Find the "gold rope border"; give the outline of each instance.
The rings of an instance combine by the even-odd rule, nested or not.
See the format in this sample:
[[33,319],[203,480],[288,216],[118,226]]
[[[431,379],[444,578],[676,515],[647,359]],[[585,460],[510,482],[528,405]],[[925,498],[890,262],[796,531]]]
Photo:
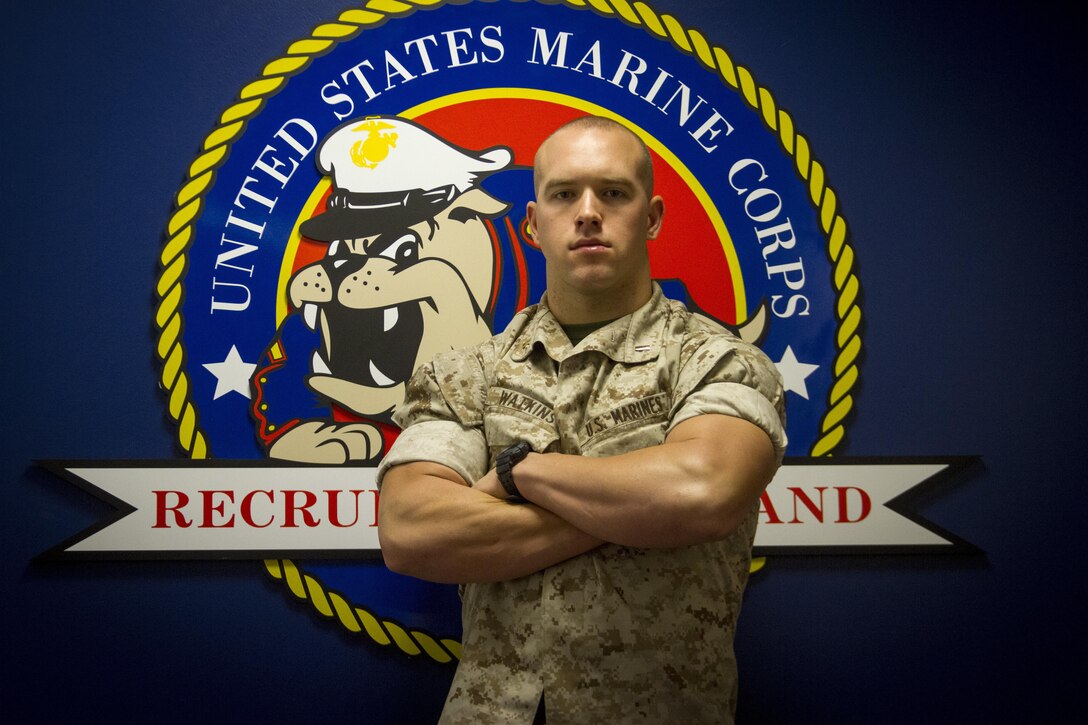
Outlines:
[[[195,460],[210,456],[207,439],[199,427],[197,411],[190,398],[190,382],[185,370],[185,352],[181,342],[183,283],[196,222],[203,209],[204,197],[214,184],[216,169],[226,160],[231,144],[243,135],[247,120],[258,114],[266,101],[315,58],[385,20],[444,5],[448,0],[368,0],[363,7],[346,10],[336,21],[316,26],[310,37],[291,44],[285,55],[265,65],[260,77],[240,90],[239,101],[223,112],[215,129],[205,139],[200,153],[189,167],[188,178],[176,196],[175,209],[167,224],[167,239],[160,256],[161,270],[155,290],[159,300],[154,321],[160,332],[155,350],[162,364],[160,381],[168,397],[168,413],[178,424],[178,443]],[[854,269],[854,254],[833,188],[827,186],[823,166],[812,157],[807,139],[794,131],[792,117],[776,105],[770,92],[756,83],[749,69],[734,64],[725,49],[710,45],[701,32],[686,29],[671,15],[657,13],[645,3],[622,0],[536,0],[543,4],[560,4],[618,18],[670,42],[675,48],[698,59],[705,67],[717,73],[727,85],[740,92],[746,103],[760,114],[767,127],[778,133],[783,149],[794,158],[798,173],[808,184],[810,198],[818,210],[821,226],[829,241],[828,253],[833,265],[833,284],[838,293],[835,377],[819,438],[809,451],[812,456],[828,456],[845,436],[844,421],[853,408],[852,390],[859,378],[861,308],[857,305],[861,286]],[[316,578],[300,572],[291,560],[265,560],[265,568],[272,577],[285,582],[294,596],[309,601],[322,616],[336,619],[350,632],[364,634],[379,645],[393,644],[412,657],[424,653],[440,663],[460,658],[460,644],[450,639],[437,640],[422,631],[408,630],[389,620],[379,620],[372,612],[350,604],[341,594],[326,590]],[[755,571],[764,563],[758,559],[752,563]]]
[[457,640],[446,638],[437,640],[426,632],[406,629],[392,620],[381,619],[369,610],[352,604],[340,593],[326,589],[322,582],[313,576],[302,571],[290,560],[265,560],[266,571],[272,578],[282,581],[296,598],[302,601],[310,601],[314,609],[327,619],[335,619],[349,631],[355,634],[365,634],[372,641],[381,646],[395,645],[402,651],[411,656],[425,654],[439,663],[448,663],[461,658],[461,644]]

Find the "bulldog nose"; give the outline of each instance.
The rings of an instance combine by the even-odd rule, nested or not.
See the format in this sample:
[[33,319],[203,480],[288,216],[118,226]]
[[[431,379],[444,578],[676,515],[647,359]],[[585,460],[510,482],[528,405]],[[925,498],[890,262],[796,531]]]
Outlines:
[[350,275],[357,274],[365,268],[370,259],[367,255],[347,253],[330,256],[326,261],[326,269],[334,289],[338,289],[341,283]]

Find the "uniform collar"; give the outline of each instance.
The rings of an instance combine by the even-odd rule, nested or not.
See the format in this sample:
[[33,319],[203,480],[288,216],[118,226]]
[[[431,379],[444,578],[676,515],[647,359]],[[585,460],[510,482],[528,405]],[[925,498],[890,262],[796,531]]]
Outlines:
[[572,347],[564,331],[548,307],[546,292],[532,318],[511,347],[510,353],[515,360],[524,361],[536,347],[541,347],[553,360],[562,361],[573,354],[591,350],[598,351],[616,362],[639,363],[655,359],[659,355],[663,328],[668,316],[668,306],[659,285],[653,281],[651,298],[637,310],[606,325],[590,334],[576,347]]

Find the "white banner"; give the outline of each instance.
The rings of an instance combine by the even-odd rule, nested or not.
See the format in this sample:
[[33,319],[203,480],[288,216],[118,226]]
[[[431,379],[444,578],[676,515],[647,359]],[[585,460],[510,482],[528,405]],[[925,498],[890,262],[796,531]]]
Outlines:
[[[116,514],[47,552],[44,558],[351,558],[380,556],[377,528],[378,498],[374,467],[295,465],[262,461],[122,461],[114,462],[46,462],[41,464],[117,508]],[[933,484],[963,468],[972,458],[882,459],[787,459],[761,499],[756,554],[874,553],[908,551],[975,551],[974,547],[905,509],[902,496],[926,483]]]
[[922,484],[934,485],[958,472],[974,457],[915,459],[787,459],[762,497],[755,547],[758,553],[827,553],[849,551],[857,553],[907,551],[976,551],[973,546],[927,521],[908,509],[903,498],[909,492],[917,493]]
[[49,558],[276,558],[281,557],[342,558],[378,555],[377,516],[378,498],[374,467],[350,466],[329,467],[241,461],[216,462],[133,462],[45,463],[48,468],[115,506],[119,513],[46,554]]

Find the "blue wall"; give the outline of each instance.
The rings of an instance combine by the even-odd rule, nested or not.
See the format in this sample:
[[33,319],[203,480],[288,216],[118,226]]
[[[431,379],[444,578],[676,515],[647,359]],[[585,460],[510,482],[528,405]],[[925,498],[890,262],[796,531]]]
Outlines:
[[[1085,192],[1081,110],[1086,101],[1071,11],[957,3],[951,8],[912,3],[729,2],[658,0],[652,6],[702,30],[770,89],[810,140],[843,204],[859,261],[866,324],[862,385],[844,453],[860,456],[980,454],[984,463],[962,480],[922,499],[920,513],[983,549],[985,557],[776,557],[754,579],[747,594],[739,638],[742,722],[1041,722],[1074,703],[1072,674],[1059,664],[1084,652],[1084,480],[1078,437],[1084,404]],[[36,458],[170,458],[178,455],[157,383],[151,314],[158,255],[172,200],[203,137],[265,62],[346,7],[345,1],[53,2],[4,4],[2,154],[2,403],[0,586],[3,710],[50,720],[83,714],[121,719],[426,722],[434,718],[452,669],[378,650],[295,604],[252,562],[31,564],[34,556],[96,520],[105,506],[31,465]]]

